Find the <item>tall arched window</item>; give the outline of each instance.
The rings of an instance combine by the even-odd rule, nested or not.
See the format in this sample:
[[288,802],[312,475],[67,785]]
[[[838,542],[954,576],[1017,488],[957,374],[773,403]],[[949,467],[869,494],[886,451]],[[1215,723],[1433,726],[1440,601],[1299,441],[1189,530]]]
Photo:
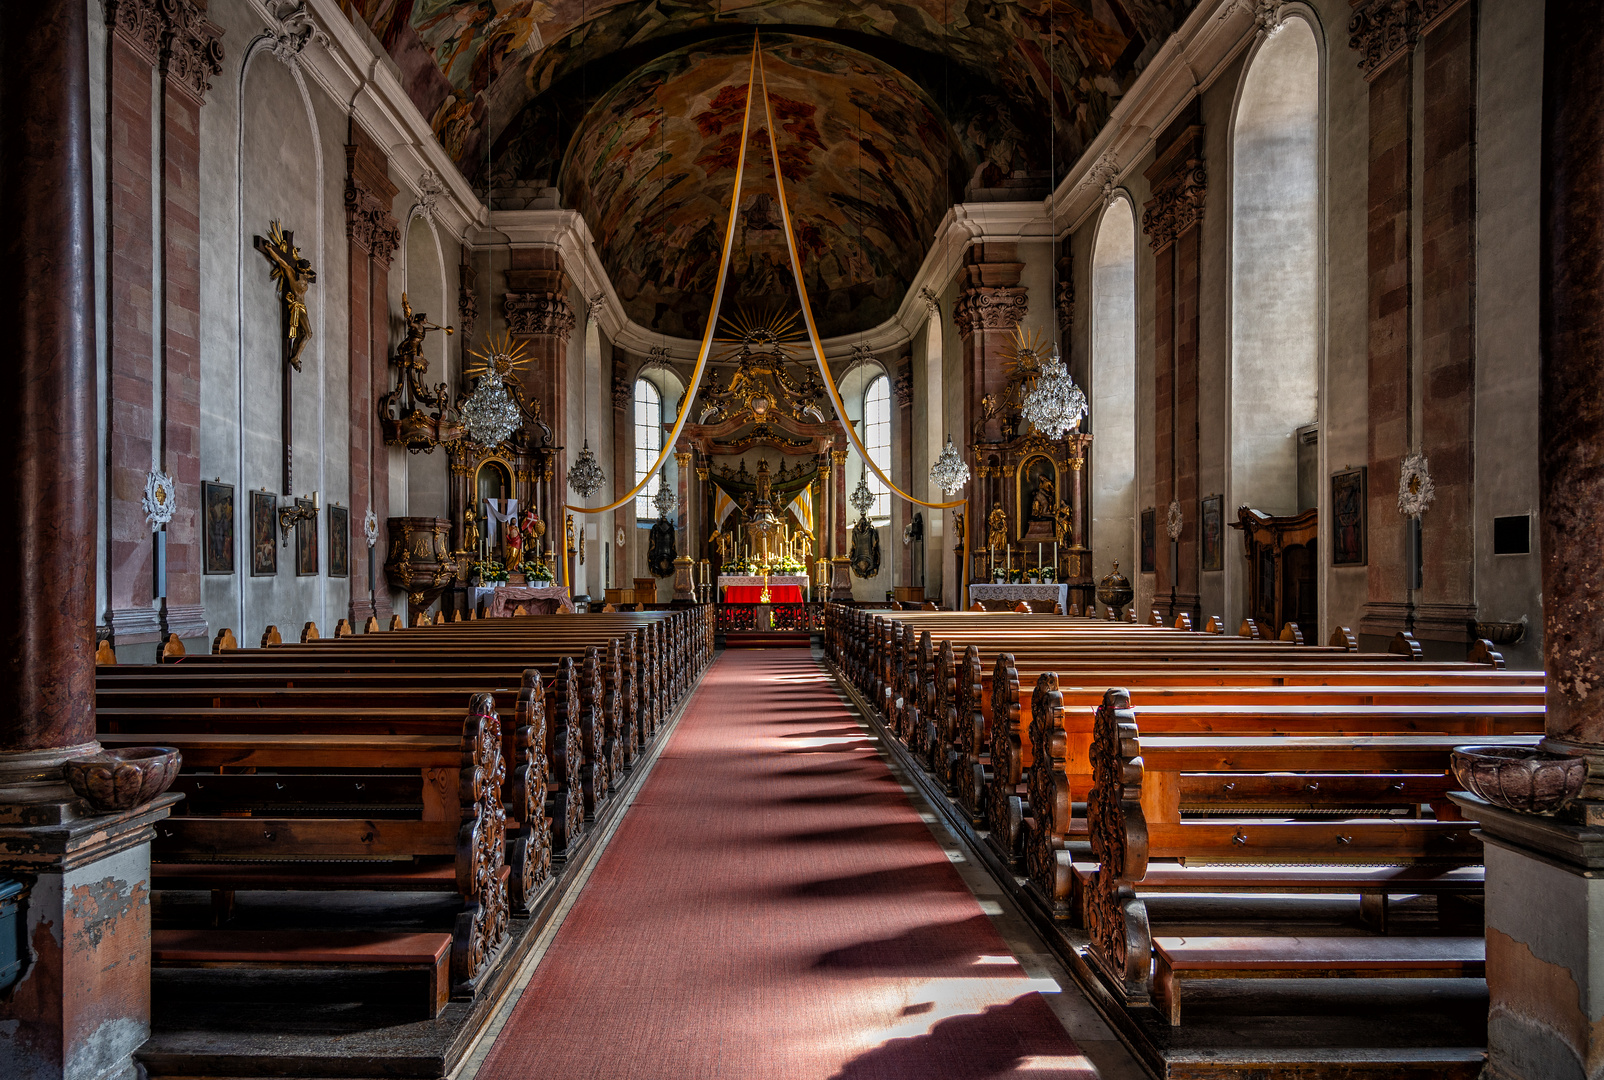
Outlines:
[[[864,445],[875,465],[883,472],[889,473],[891,457],[890,403],[890,382],[884,374],[874,378],[866,388],[863,401]],[[866,465],[864,472],[869,491],[875,495],[875,501],[869,512],[871,522],[877,526],[889,523],[890,511],[889,490]]]
[[[645,477],[662,450],[663,434],[661,393],[653,383],[645,379],[637,379],[634,385],[634,441],[635,459],[634,482],[638,483]],[[658,492],[662,477],[659,471],[636,497],[636,517],[638,522],[649,523],[657,519],[658,513],[651,499]]]

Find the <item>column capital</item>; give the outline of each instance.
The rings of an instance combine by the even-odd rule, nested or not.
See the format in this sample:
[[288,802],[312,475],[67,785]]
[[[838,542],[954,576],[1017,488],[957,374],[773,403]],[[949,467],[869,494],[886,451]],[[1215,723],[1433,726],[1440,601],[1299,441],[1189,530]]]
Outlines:
[[388,267],[401,241],[399,225],[390,210],[399,188],[388,178],[388,162],[382,151],[359,129],[354,132],[354,141],[346,146],[347,174],[344,198],[347,215],[347,236],[352,243]]
[[1152,249],[1157,252],[1172,243],[1183,233],[1201,222],[1205,205],[1207,188],[1207,172],[1202,156],[1202,125],[1192,125],[1175,138],[1144,173],[1151,185],[1152,198],[1144,204],[1143,231],[1149,236]]
[[1466,0],[1349,0],[1354,10],[1348,25],[1350,35],[1349,46],[1360,53],[1359,66],[1367,80],[1372,79],[1397,59],[1413,49],[1422,34],[1435,23],[1462,5]]
[[203,104],[206,92],[211,89],[210,78],[221,73],[223,50],[218,40],[224,32],[222,28],[211,22],[191,0],[156,0],[165,22],[160,58],[162,72],[170,84],[179,88],[198,104]]
[[550,335],[558,337],[565,345],[568,341],[576,322],[573,310],[565,294],[557,292],[507,292],[504,298],[503,311],[510,333],[516,337]]

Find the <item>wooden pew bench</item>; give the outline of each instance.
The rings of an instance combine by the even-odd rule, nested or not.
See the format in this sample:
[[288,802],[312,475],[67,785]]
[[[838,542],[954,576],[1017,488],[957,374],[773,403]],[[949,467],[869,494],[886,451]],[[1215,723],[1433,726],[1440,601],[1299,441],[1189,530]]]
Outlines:
[[[451,971],[456,982],[468,982],[481,971],[506,935],[510,886],[502,787],[504,777],[499,720],[486,694],[473,701],[459,734],[373,735],[244,733],[150,733],[100,736],[104,746],[158,744],[178,747],[185,756],[179,790],[194,791],[198,803],[158,824],[152,846],[153,878],[158,887],[204,887],[229,898],[234,890],[254,884],[303,889],[388,889],[400,882],[410,891],[440,891],[458,894],[462,905],[452,937]],[[363,777],[374,777],[389,805],[371,806]],[[351,802],[344,801],[341,783],[350,785]],[[530,802],[539,792],[522,792]]]
[[452,936],[444,933],[396,933],[349,931],[310,931],[290,930],[254,931],[159,929],[152,931],[151,960],[156,968],[289,969],[401,972],[421,972],[426,988],[427,1018],[436,1018],[450,999]]
[[1181,986],[1186,981],[1281,978],[1415,979],[1424,978],[1486,978],[1485,943],[1482,937],[1191,937],[1165,936],[1154,938],[1154,1002],[1173,1027],[1181,1023]]

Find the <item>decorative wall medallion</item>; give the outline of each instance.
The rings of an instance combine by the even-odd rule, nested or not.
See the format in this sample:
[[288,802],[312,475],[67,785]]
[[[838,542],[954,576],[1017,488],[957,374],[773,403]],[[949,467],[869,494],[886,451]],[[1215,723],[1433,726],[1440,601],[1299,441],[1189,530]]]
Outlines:
[[370,506],[365,513],[363,521],[363,534],[367,545],[370,549],[376,545],[378,537],[378,519],[374,510]]
[[142,505],[153,533],[171,521],[176,507],[176,488],[172,477],[158,471],[151,471],[148,475]]
[[1178,540],[1182,531],[1184,522],[1181,507],[1178,501],[1172,501],[1169,505],[1167,512],[1166,531],[1171,540]]
[[1407,517],[1423,514],[1434,500],[1435,496],[1434,484],[1428,470],[1428,464],[1425,456],[1417,452],[1406,456],[1402,464],[1399,485],[1398,510]]

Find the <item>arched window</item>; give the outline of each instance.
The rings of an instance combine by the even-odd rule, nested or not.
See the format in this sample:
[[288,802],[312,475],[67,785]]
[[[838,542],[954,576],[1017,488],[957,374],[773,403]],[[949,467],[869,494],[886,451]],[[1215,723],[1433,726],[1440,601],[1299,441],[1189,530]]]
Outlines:
[[[634,385],[634,443],[635,459],[634,482],[638,483],[645,477],[662,450],[663,436],[661,393],[655,385],[647,379],[637,379]],[[660,471],[636,496],[636,522],[648,524],[656,520],[658,513],[652,501],[662,481],[662,475]]]
[[1137,480],[1136,422],[1136,331],[1135,222],[1130,201],[1121,195],[1108,206],[1097,229],[1092,254],[1092,318],[1089,425],[1095,436],[1091,446],[1091,488],[1093,577],[1107,575],[1115,561],[1130,581],[1139,582],[1136,558]]
[[[891,457],[890,405],[890,382],[884,374],[872,379],[866,388],[863,400],[864,445],[875,465],[883,472],[889,473]],[[869,512],[871,523],[878,526],[889,523],[890,511],[889,490],[866,465],[864,472],[869,491],[875,495],[875,501]]]

